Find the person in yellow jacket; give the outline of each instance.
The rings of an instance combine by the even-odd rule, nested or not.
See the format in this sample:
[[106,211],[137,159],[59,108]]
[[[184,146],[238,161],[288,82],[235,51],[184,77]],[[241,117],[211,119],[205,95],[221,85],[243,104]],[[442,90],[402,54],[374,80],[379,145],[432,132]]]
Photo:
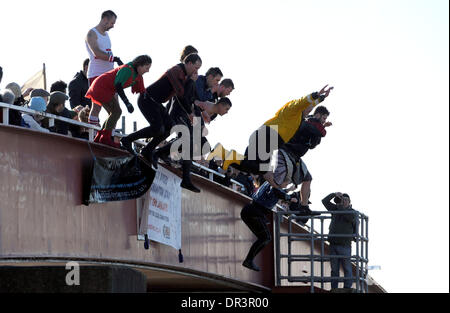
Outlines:
[[265,122],[263,125],[250,136],[249,143],[244,156],[233,150],[227,151],[219,142],[208,156],[207,160],[217,157],[223,160],[223,169],[226,170],[231,166],[243,171],[249,172],[255,174],[263,174],[268,171],[271,153],[289,141],[294,135],[300,126],[303,120],[312,110],[317,105],[326,99],[333,88],[327,85],[318,92],[315,92],[299,99],[290,101],[277,111],[274,117]]

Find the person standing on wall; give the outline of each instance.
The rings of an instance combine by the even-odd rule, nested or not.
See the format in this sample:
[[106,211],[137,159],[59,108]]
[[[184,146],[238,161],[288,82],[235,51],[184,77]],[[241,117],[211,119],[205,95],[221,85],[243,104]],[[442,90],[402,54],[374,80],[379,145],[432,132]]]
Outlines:
[[[114,69],[114,61],[120,66],[124,64],[119,57],[113,55],[111,48],[111,41],[107,31],[113,28],[116,22],[117,16],[113,11],[109,10],[103,12],[99,24],[93,28],[89,30],[85,40],[86,46],[89,56],[89,64],[87,74],[90,86],[96,78],[101,75]],[[93,103],[91,109],[90,115],[88,120],[90,124],[100,125],[98,117],[102,107],[99,104]]]

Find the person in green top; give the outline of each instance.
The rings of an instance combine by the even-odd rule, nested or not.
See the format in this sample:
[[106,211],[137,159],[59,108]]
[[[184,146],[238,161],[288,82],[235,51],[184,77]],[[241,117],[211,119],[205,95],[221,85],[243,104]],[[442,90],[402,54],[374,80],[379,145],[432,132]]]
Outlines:
[[102,130],[97,133],[94,142],[98,142],[119,148],[120,144],[114,143],[111,138],[111,133],[122,113],[117,97],[114,95],[117,93],[125,104],[130,114],[134,111],[133,107],[124,92],[124,89],[131,86],[132,92],[140,94],[146,91],[145,89],[142,75],[149,71],[152,61],[148,55],[137,56],[133,61],[103,74],[96,78],[87,92],[85,97],[91,99],[93,103],[103,106],[109,114],[107,119],[102,126]]

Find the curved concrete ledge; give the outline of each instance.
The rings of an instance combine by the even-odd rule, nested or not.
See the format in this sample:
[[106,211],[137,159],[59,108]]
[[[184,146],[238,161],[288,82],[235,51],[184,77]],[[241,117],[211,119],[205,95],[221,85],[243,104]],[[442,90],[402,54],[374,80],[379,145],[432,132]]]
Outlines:
[[[76,139],[55,134],[42,133],[19,127],[0,125],[0,179],[0,259],[43,258],[58,258],[130,263],[135,263],[158,268],[171,268],[181,273],[196,271],[198,276],[216,275],[221,278],[271,288],[274,283],[273,246],[266,247],[256,261],[264,269],[258,273],[245,269],[241,264],[255,237],[240,219],[240,210],[250,198],[201,177],[195,177],[194,181],[202,189],[202,193],[196,194],[182,190],[182,251],[185,263],[178,263],[178,251],[170,247],[152,242],[149,250],[144,250],[142,242],[137,240],[137,213],[135,200],[85,206],[81,204],[85,171],[91,164],[92,158],[87,141]],[[90,142],[93,153],[98,156],[114,156],[127,154],[126,152]]]

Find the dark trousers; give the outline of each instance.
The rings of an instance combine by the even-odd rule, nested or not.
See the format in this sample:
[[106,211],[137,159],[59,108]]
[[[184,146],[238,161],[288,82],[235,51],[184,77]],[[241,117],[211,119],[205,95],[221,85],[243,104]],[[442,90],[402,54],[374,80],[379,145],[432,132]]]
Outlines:
[[240,165],[232,164],[231,166],[235,167],[240,170],[258,175],[263,175],[266,171],[262,169],[261,165],[266,165],[270,163],[270,157],[273,151],[279,148],[285,143],[276,131],[265,125],[254,132],[249,139],[249,144],[245,152],[245,158],[241,161]]
[[173,123],[164,106],[151,98],[147,93],[142,93],[138,99],[138,106],[144,116],[150,125],[127,136],[128,141],[134,141],[143,138],[152,138],[151,142],[144,148],[142,152],[143,154],[148,153],[154,150],[158,144],[165,140],[170,135],[170,131],[173,125]]
[[252,261],[256,256],[263,248],[269,244],[272,239],[269,229],[267,225],[268,220],[265,216],[265,212],[268,210],[253,202],[245,206],[244,207],[241,212],[241,217],[244,222],[250,229],[255,235],[257,239],[253,244],[250,249],[247,255],[246,260]]
[[[329,252],[330,255],[338,256],[342,256],[342,258],[330,258],[331,272],[331,277],[336,278],[340,277],[340,265],[342,264],[344,272],[344,288],[351,288],[353,283],[352,278],[352,268],[350,259],[351,255],[351,246],[344,246],[331,243],[330,245]],[[339,280],[332,280],[331,285],[332,289],[338,288]]]

